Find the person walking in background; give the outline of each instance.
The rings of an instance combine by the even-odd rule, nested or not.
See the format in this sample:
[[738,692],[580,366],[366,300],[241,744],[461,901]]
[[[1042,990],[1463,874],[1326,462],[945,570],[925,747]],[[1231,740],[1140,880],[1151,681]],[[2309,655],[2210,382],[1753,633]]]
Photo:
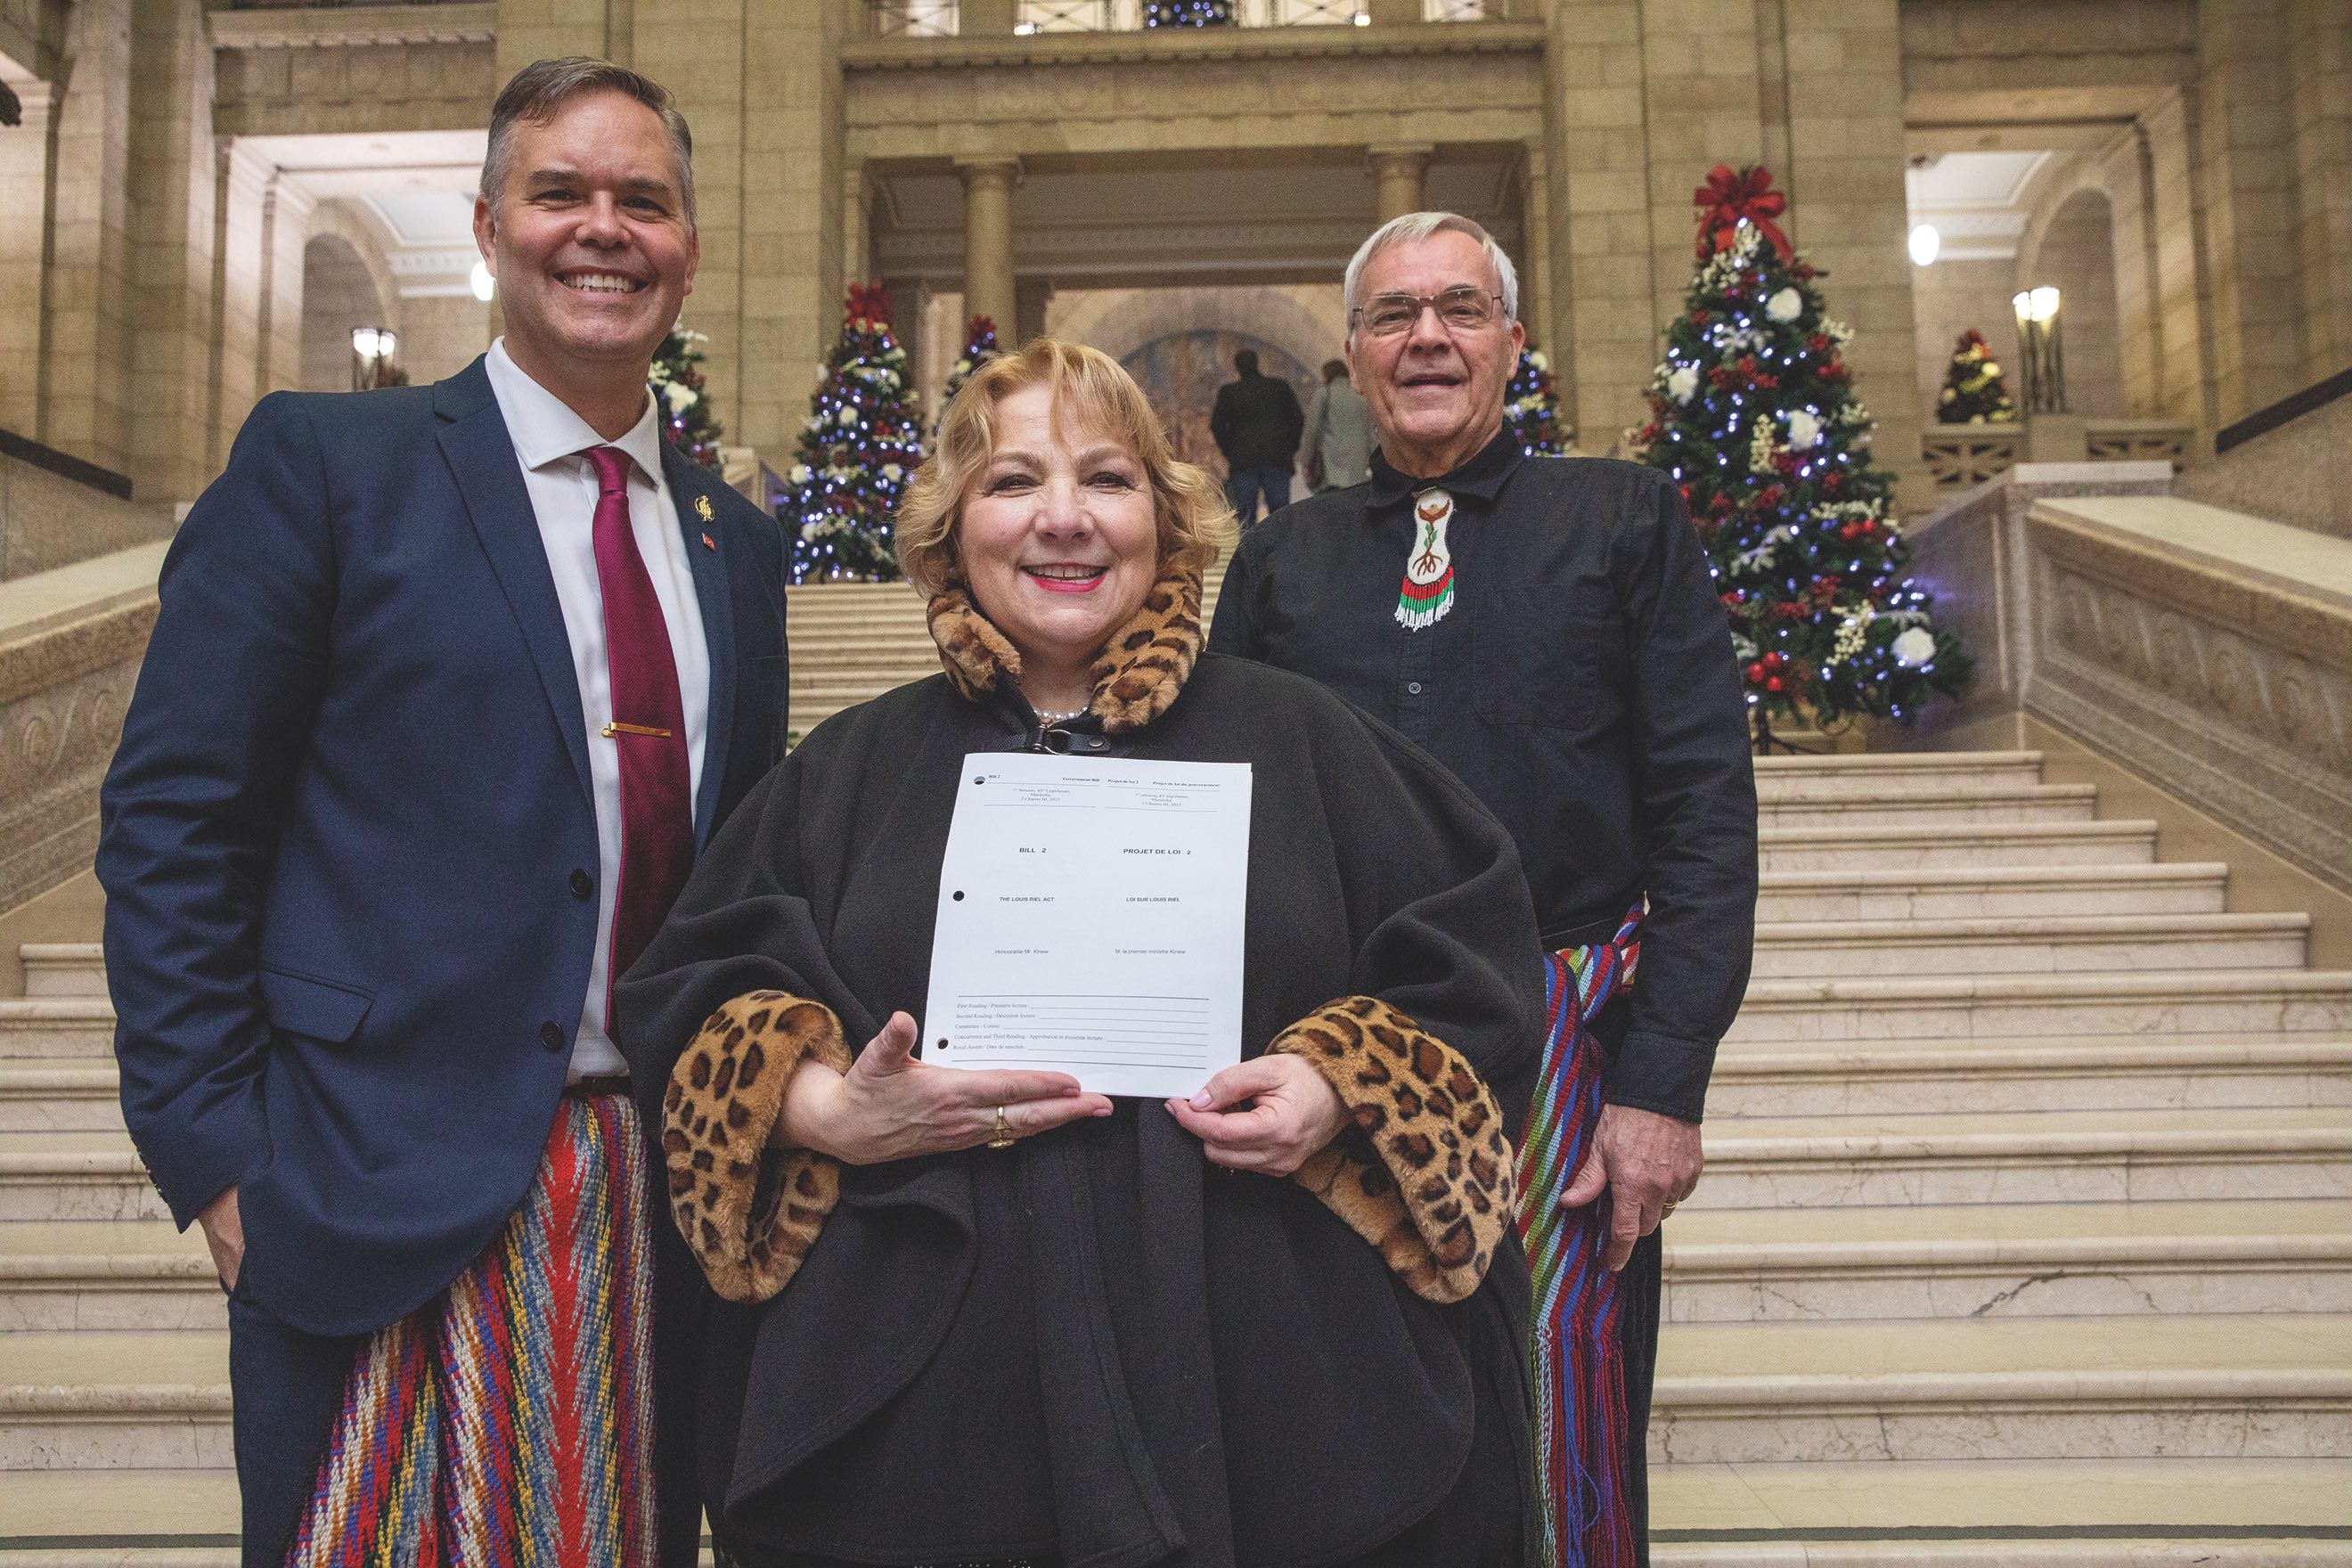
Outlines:
[[1662,1218],[1691,1192],[1702,1170],[1700,1119],[1716,1047],[1737,1015],[1748,976],[1758,884],[1757,802],[1740,677],[1700,542],[1669,476],[1626,461],[1528,458],[1504,422],[1505,390],[1524,341],[1510,260],[1478,224],[1448,213],[1418,213],[1384,224],[1360,247],[1344,274],[1348,360],[1380,437],[1369,488],[1308,498],[1246,537],[1226,575],[1208,647],[1313,676],[1432,752],[1510,828],[1528,875],[1548,955],[1546,1050],[1519,1152],[1520,1227],[1534,1274],[1538,1466],[1548,1563],[1619,1568],[1647,1561],[1644,1438],[1659,1321]]
[[1315,393],[1307,408],[1304,440],[1306,475],[1310,490],[1319,491],[1349,488],[1367,481],[1373,438],[1369,405],[1349,379],[1346,362],[1334,358],[1322,366],[1323,385]]
[[1270,512],[1288,504],[1292,471],[1305,422],[1295,392],[1286,381],[1260,374],[1255,352],[1244,348],[1234,355],[1237,379],[1219,388],[1211,417],[1211,433],[1227,464],[1226,495],[1238,521],[1245,526],[1255,520],[1261,494]]
[[494,104],[473,230],[499,285],[505,334],[461,373],[436,384],[353,395],[273,394],[255,406],[223,474],[193,507],[163,565],[153,637],[102,794],[106,947],[125,1121],[175,1219],[203,1226],[227,1300],[244,1568],[320,1568],[349,1563],[682,1568],[697,1558],[690,1364],[671,1352],[691,1322],[695,1272],[656,1203],[608,989],[652,937],[709,834],[781,754],[786,711],[782,538],[774,523],[663,439],[646,374],[693,282],[698,257],[688,130],[660,85],[608,61],[568,58],[523,68]]

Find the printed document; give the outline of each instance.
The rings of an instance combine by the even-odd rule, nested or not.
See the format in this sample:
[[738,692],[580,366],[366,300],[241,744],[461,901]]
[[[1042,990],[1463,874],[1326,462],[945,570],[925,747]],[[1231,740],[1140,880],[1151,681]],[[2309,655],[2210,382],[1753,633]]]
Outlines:
[[1189,1097],[1217,1071],[1238,1061],[1252,777],[1248,765],[1087,760],[1034,753],[978,753],[966,757],[944,858],[921,1053],[934,1066],[1066,1071],[1092,1092],[1157,1098]]

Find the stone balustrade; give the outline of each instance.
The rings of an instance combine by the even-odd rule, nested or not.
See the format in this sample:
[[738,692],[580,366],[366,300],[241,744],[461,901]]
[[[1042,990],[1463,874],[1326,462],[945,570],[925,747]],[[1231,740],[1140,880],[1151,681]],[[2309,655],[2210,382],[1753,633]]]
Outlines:
[[2010,424],[1931,425],[1922,434],[1923,462],[1939,492],[1959,491],[1979,485],[2021,462],[2125,461],[2164,461],[2182,466],[2196,455],[2196,430],[2188,425],[2158,420],[2094,419],[2045,416]]
[[[876,37],[904,37],[1071,32],[1143,31],[1143,0],[868,0],[872,29]],[[1501,20],[1508,14],[1506,0],[1232,0],[1231,26],[1245,26],[1387,25]],[[347,0],[235,0],[237,5],[339,4]]]
[[1925,521],[1912,531],[1916,574],[1937,595],[1938,615],[1964,637],[1979,661],[1979,679],[1966,700],[1930,721],[1944,730],[2019,710],[2062,730],[2249,838],[2339,888],[2352,888],[2352,542],[2169,495],[2169,464],[2023,464]]
[[97,842],[99,785],[114,750],[158,607],[154,584],[167,544],[158,542],[0,584],[0,913],[88,868]]

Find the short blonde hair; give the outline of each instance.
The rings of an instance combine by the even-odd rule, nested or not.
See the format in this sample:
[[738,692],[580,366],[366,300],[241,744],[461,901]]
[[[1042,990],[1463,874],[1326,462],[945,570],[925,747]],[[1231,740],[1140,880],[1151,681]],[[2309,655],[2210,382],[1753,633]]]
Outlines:
[[1206,470],[1178,459],[1157,416],[1132,378],[1114,359],[1088,346],[1040,337],[1017,351],[991,359],[971,374],[946,412],[931,455],[919,468],[900,505],[895,527],[898,559],[909,582],[927,597],[964,580],[955,534],[964,498],[993,456],[995,407],[1009,395],[1034,385],[1047,385],[1056,420],[1068,416],[1122,442],[1143,465],[1154,498],[1160,565],[1180,560],[1205,570],[1235,537],[1234,515],[1218,482]]

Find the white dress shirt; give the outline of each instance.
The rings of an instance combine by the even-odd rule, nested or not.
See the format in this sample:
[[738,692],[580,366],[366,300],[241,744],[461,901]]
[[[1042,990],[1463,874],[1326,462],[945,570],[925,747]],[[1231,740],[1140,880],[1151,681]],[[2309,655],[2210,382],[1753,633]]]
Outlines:
[[584,450],[604,444],[620,448],[634,460],[627,485],[632,532],[663,613],[676,664],[685,722],[691,799],[698,801],[708,721],[709,666],[699,607],[676,505],[663,478],[660,435],[651,397],[635,426],[607,443],[569,406],[515,365],[499,339],[487,353],[487,372],[519,459],[566,626],[585,727],[599,847],[597,941],[569,1071],[571,1079],[625,1072],[625,1064],[605,1031],[605,1007],[615,901],[622,864],[622,814],[617,742],[601,734],[613,715],[602,595],[593,545],[593,522],[600,483]]

